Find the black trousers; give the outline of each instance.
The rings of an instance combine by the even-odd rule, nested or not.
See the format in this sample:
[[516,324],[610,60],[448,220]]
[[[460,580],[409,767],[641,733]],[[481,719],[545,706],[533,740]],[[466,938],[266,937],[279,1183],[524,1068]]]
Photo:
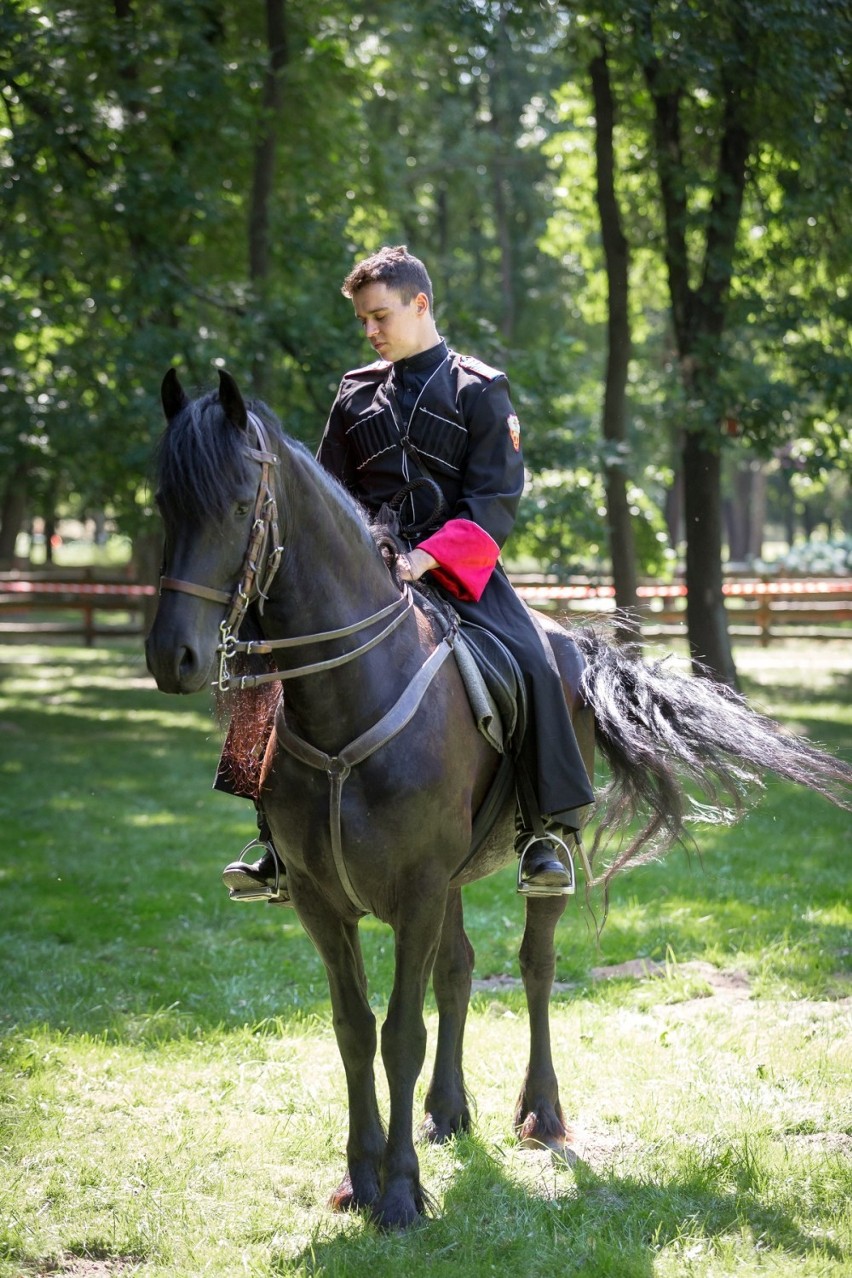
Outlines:
[[539,633],[526,606],[516,592],[499,566],[492,575],[479,602],[461,601],[444,592],[460,616],[495,634],[511,652],[524,675],[528,702],[528,724],[519,756],[535,791],[540,815],[552,817],[560,823],[578,829],[579,817],[574,810],[594,803],[594,795],[577,743],[560,678],[550,663]]

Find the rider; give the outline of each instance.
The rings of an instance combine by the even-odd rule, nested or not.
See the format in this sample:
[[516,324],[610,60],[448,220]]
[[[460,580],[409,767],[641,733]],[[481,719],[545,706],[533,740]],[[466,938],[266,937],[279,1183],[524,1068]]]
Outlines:
[[[578,810],[593,802],[593,793],[578,749],[560,681],[529,612],[511,586],[498,561],[501,547],[513,528],[524,481],[519,422],[511,404],[506,376],[480,361],[451,351],[435,327],[431,281],[424,265],[403,246],[384,248],[356,265],[342,286],[379,361],[344,375],[318,450],[318,459],[374,515],[412,481],[424,477],[439,485],[444,501],[443,513],[427,532],[413,532],[397,567],[403,580],[416,581],[427,573],[430,583],[449,598],[461,617],[495,633],[516,657],[527,686],[528,724],[520,760],[532,784],[537,814],[522,802],[516,849],[521,856],[521,890],[555,896],[570,890],[572,879],[558,852],[565,834],[569,840],[580,824]],[[284,898],[283,873],[259,810],[261,857],[255,863],[232,862],[222,874],[235,899]],[[425,484],[407,493],[398,512],[403,530],[434,521],[434,485]]]

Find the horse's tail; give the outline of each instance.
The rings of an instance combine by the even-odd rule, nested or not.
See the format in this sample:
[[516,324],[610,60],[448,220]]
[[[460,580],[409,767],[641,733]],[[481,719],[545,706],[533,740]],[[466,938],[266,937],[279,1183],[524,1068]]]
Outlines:
[[[601,846],[638,817],[642,825],[593,882],[607,887],[613,875],[630,863],[637,864],[653,859],[686,837],[686,822],[732,823],[744,813],[749,797],[762,787],[762,775],[768,772],[811,789],[846,810],[852,810],[852,767],[748,707],[740,695],[709,678],[685,676],[676,672],[666,661],[645,662],[635,647],[609,645],[592,629],[585,627],[571,632],[586,661],[581,690],[596,719],[596,742],[610,767],[611,779],[600,796],[598,828],[589,857],[591,864]],[[696,790],[705,802],[695,801],[687,788]]]

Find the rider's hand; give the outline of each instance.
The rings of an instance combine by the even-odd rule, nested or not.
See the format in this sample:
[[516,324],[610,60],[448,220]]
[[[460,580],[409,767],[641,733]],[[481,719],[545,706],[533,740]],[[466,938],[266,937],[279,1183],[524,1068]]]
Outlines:
[[419,549],[414,549],[404,555],[399,556],[397,563],[400,578],[404,581],[416,581],[426,572],[431,570],[438,566],[438,562],[429,553]]

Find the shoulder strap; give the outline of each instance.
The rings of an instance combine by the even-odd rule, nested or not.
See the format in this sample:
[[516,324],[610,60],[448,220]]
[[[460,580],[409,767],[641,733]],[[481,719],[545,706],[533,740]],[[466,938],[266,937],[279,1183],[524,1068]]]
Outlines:
[[371,380],[376,380],[384,373],[388,372],[391,367],[387,361],[383,360],[378,360],[370,364],[347,371],[343,380],[353,378]]
[[458,362],[466,371],[471,372],[489,381],[492,381],[505,376],[503,372],[474,357],[466,355],[457,355]]

